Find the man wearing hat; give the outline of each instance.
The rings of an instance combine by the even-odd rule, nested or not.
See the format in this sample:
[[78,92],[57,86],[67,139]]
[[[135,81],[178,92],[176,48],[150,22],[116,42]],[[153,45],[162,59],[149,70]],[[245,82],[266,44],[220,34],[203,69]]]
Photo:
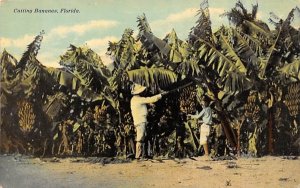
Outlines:
[[131,92],[133,96],[130,103],[131,107],[131,111],[133,119],[134,126],[136,130],[136,154],[135,158],[138,159],[142,158],[144,147],[144,139],[146,135],[147,115],[147,108],[146,104],[154,103],[155,102],[162,98],[162,95],[167,93],[168,92],[161,93],[163,94],[158,94],[151,97],[142,97],[140,94],[144,92],[146,88],[146,87],[143,86],[138,84],[134,84]]

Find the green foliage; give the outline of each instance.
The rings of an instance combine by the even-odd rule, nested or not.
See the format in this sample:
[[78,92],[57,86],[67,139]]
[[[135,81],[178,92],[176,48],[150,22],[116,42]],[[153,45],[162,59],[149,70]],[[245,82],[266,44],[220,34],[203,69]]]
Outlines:
[[150,26],[145,15],[145,14],[142,15],[137,17],[138,26],[139,30],[139,35],[138,33],[137,39],[141,39],[141,38],[143,34],[143,32],[153,33],[152,32]]
[[200,5],[200,9],[198,12],[199,18],[196,23],[196,27],[195,25],[191,30],[189,34],[189,43],[193,44],[194,49],[195,48],[198,48],[197,42],[195,42],[199,39],[205,40],[206,42],[213,43],[211,24],[209,9],[208,0],[204,0]]
[[170,51],[168,60],[173,63],[179,63],[183,61],[183,59],[188,57],[189,53],[187,48],[188,48],[187,44],[186,44],[178,38],[176,33],[174,29],[165,37],[164,41],[166,41],[169,46],[170,44],[171,49]]
[[10,54],[5,50],[4,50],[1,55],[0,60],[1,65],[0,69],[1,75],[1,82],[8,80],[10,80],[14,78],[15,76],[15,67],[17,63],[17,60]]
[[298,59],[297,59],[292,63],[286,64],[286,65],[282,67],[279,71],[289,77],[293,78],[297,80],[300,80],[300,60]]
[[40,48],[41,43],[43,39],[43,35],[46,33],[43,31],[41,31],[41,33],[35,37],[34,41],[28,45],[27,49],[24,53],[21,59],[20,60],[17,64],[17,68],[23,67],[26,66],[28,60],[30,56],[32,56],[36,57]]
[[109,54],[114,57],[114,68],[113,72],[115,72],[119,70],[120,69],[126,70],[131,69],[136,65],[136,61],[137,45],[135,44],[135,40],[132,35],[133,35],[133,30],[128,28],[129,29],[125,29],[125,30],[120,41],[116,43],[112,43],[110,42]]
[[[263,72],[265,76],[270,77],[275,76],[277,73],[277,69],[281,66],[280,64],[284,63],[284,61],[288,53],[291,53],[297,55],[300,53],[298,52],[288,48],[287,45],[289,46],[293,46],[293,42],[290,33],[293,29],[290,24],[294,17],[294,13],[296,9],[292,9],[289,13],[287,17],[282,23],[278,25],[276,38],[269,50],[267,58],[264,72]],[[298,42],[296,39],[294,42]]]
[[181,75],[182,78],[189,77],[195,77],[200,76],[201,73],[203,73],[203,68],[200,68],[199,64],[198,66],[198,62],[197,58],[190,58],[185,60],[181,63],[178,66],[175,71],[177,74]]
[[99,55],[86,46],[81,47],[77,47],[71,44],[69,50],[65,54],[61,56],[60,64],[72,74],[79,80],[81,84],[94,90],[98,92],[102,90],[108,83],[107,79],[110,75],[109,70],[104,66],[102,61]]
[[245,77],[245,76],[235,72],[229,72],[224,84],[224,90],[227,91],[233,91],[231,92],[239,91],[241,92],[250,89],[253,85],[253,84],[249,78]]
[[243,37],[244,41],[247,42],[247,43],[252,50],[254,53],[255,51],[256,56],[262,56],[263,54],[263,46],[264,44],[259,40],[245,33],[242,32],[236,31],[239,32],[240,36]]
[[155,91],[160,88],[163,88],[167,87],[173,83],[177,81],[177,75],[172,71],[162,68],[145,68],[141,67],[143,68],[127,71],[127,74],[130,81],[144,85],[151,88],[151,89]]

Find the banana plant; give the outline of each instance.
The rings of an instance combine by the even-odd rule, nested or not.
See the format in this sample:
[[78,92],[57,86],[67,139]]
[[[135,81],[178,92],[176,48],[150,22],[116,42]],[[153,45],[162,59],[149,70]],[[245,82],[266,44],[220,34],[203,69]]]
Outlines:
[[42,97],[47,93],[51,94],[51,90],[49,93],[49,87],[51,88],[54,84],[54,80],[50,77],[48,73],[45,69],[45,66],[42,65],[37,58],[37,56],[43,37],[44,32],[43,31],[38,35],[36,36],[32,43],[29,44],[27,49],[24,53],[20,61],[18,61],[5,51],[3,53],[3,66],[6,66],[6,70],[9,67],[10,72],[12,73],[10,79],[6,80],[6,84],[10,84],[12,89],[13,89],[15,94],[19,92],[20,97],[30,98],[34,98],[38,100],[42,100]]
[[18,63],[17,62],[16,68],[23,68],[28,64],[26,63],[30,63],[29,60],[30,56],[35,57],[37,56],[40,49],[41,43],[43,39],[43,35],[45,34],[44,30],[42,30],[39,35],[37,35],[33,41],[28,45],[27,49],[23,54],[23,55]]
[[[133,31],[128,29],[124,31],[122,38],[118,43],[113,46],[111,42],[110,50],[114,50],[113,52],[109,52],[109,54],[113,54],[114,64],[115,64],[114,73],[112,80],[116,83],[120,86],[123,78],[127,78],[132,82],[140,83],[153,89],[152,92],[157,92],[161,87],[165,87],[170,84],[175,82],[177,78],[175,73],[171,70],[164,68],[164,60],[161,55],[155,50],[162,49],[164,45],[168,49],[172,48],[164,41],[154,36],[151,31],[150,27],[144,14],[138,18],[138,24],[140,31],[137,39],[143,44],[141,45],[137,44],[132,36]],[[144,59],[148,59],[150,62],[145,63]],[[169,54],[170,50],[166,50],[168,51],[163,55]],[[149,56],[154,56],[154,58],[149,58]],[[110,85],[114,85],[112,81]],[[118,82],[115,82],[118,78]]]
[[114,67],[112,76],[109,79],[110,90],[112,91],[116,91],[119,84],[120,84],[122,76],[124,75],[125,71],[140,67],[139,66],[137,59],[139,47],[132,35],[133,35],[133,30],[128,28],[124,32],[120,41],[116,43],[112,43],[112,42],[109,43],[109,47],[107,53],[108,55],[112,56],[113,60]]
[[300,12],[298,8],[293,8],[289,13],[286,19],[277,24],[276,37],[273,44],[269,49],[268,51],[268,55],[266,56],[264,69],[262,73],[262,75],[268,78],[275,77],[278,73],[277,69],[282,67],[285,63],[290,63],[294,61],[295,57],[295,56],[299,56],[300,52],[300,48],[296,48],[299,46],[299,42],[300,40],[296,37],[294,36],[299,36],[300,31],[295,29],[291,25],[292,19],[293,21],[295,11],[299,11]]
[[0,59],[1,67],[1,82],[8,81],[14,78],[15,76],[15,67],[17,63],[17,59],[15,58],[4,49],[4,50],[1,54]]
[[234,24],[240,31],[246,34],[265,42],[262,43],[269,45],[272,41],[272,35],[269,28],[267,24],[257,19],[256,20],[258,9],[258,4],[252,5],[252,9],[251,13],[246,9],[241,1],[238,1],[235,6],[229,11],[222,14],[222,16],[226,16],[230,22]]
[[10,54],[5,50],[1,53],[0,59],[1,67],[0,66],[1,78],[1,85],[0,90],[1,88],[1,94],[0,107],[2,112],[4,112],[3,109],[4,109],[10,104],[8,104],[10,99],[9,98],[15,93],[14,88],[18,83],[17,81],[14,81],[16,75],[15,71],[15,67],[17,63],[17,60]]
[[78,79],[79,79],[81,84],[90,88],[98,92],[103,90],[106,85],[109,85],[107,80],[110,75],[109,71],[104,65],[99,55],[98,55],[92,50],[86,46],[77,47],[71,44],[69,50],[65,54],[61,56],[60,64],[69,72],[74,75]]
[[194,50],[199,48],[197,40],[200,38],[203,40],[212,44],[214,43],[213,35],[212,34],[211,21],[210,17],[208,0],[204,0],[200,5],[200,9],[198,10],[198,14],[199,18],[196,22],[196,26],[192,27],[188,37],[188,42],[193,45]]
[[[249,14],[241,2],[238,2],[233,9],[225,14],[237,28],[222,28],[210,37],[202,38],[195,40],[194,46],[198,47],[198,53],[200,58],[205,65],[209,70],[214,72],[220,77],[222,82],[218,88],[227,91],[233,91],[242,92],[251,89],[261,91],[262,89],[268,90],[268,86],[275,82],[280,83],[276,80],[276,76],[279,78],[284,71],[287,76],[287,71],[294,70],[294,75],[297,74],[297,58],[299,51],[291,49],[298,47],[289,39],[297,36],[295,30],[291,28],[290,23],[293,17],[294,9],[290,12],[286,20],[279,24],[276,32],[271,32],[266,24],[256,19],[257,5],[253,6],[252,13]],[[287,63],[284,68],[278,69],[282,67],[283,62]],[[284,45],[284,41],[289,42],[288,45]],[[209,31],[202,31],[202,33],[209,33]],[[207,39],[212,39],[211,42]],[[281,81],[284,79],[277,79]],[[200,33],[198,36],[202,36]],[[294,62],[291,64],[288,62]]]
[[229,123],[230,121],[230,117],[228,112],[222,105],[221,99],[219,99],[218,95],[221,91],[230,92],[233,94],[238,91],[248,90],[252,84],[247,75],[247,65],[254,62],[245,61],[245,58],[242,58],[241,55],[245,56],[245,54],[254,54],[250,47],[243,42],[237,40],[237,37],[241,38],[241,36],[237,36],[237,33],[233,32],[233,29],[221,27],[216,33],[212,33],[211,24],[208,6],[208,2],[204,1],[201,5],[199,12],[199,18],[196,26],[192,28],[189,37],[189,42],[193,49],[198,59],[198,64],[202,66],[205,71],[203,71],[204,73],[196,79],[203,83],[208,90],[212,93],[213,100],[215,100],[220,108],[218,112],[222,120],[222,125],[228,140],[232,146],[236,146],[237,142],[236,137]]
[[[171,63],[175,64],[178,63],[182,62],[184,57],[188,56],[188,52],[186,47],[186,43],[185,43],[179,39],[178,38],[174,28],[163,40],[155,36],[152,32],[149,24],[145,15],[144,13],[143,15],[139,16],[137,21],[138,23],[139,31],[138,35],[138,39],[142,44],[142,48],[147,50],[148,52],[151,56],[155,56],[156,65],[163,64],[167,66]],[[158,51],[159,53],[156,52]]]
[[[2,75],[1,80],[1,104],[4,94],[5,96],[6,107],[5,111],[16,116],[18,115],[17,109],[20,107],[17,105],[23,102],[32,106],[32,111],[35,120],[28,134],[21,134],[22,124],[21,119],[13,119],[9,116],[4,117],[5,124],[12,127],[3,127],[5,130],[7,135],[17,135],[16,141],[19,141],[23,148],[27,148],[29,142],[36,152],[40,152],[44,141],[48,138],[49,124],[47,116],[43,111],[43,105],[47,96],[51,95],[55,92],[48,88],[52,88],[57,83],[50,75],[45,68],[37,58],[38,52],[40,48],[44,32],[42,32],[36,36],[32,43],[29,44],[20,61],[18,61],[5,51],[3,53],[1,59],[1,69],[5,69],[5,72],[10,73],[10,76]],[[24,113],[21,117],[26,119],[29,114]],[[35,139],[40,139],[42,142],[34,142]],[[13,134],[10,130],[14,130]]]
[[64,85],[67,85],[69,90],[75,92],[78,96],[87,101],[101,101],[105,100],[110,103],[113,108],[117,108],[117,105],[113,98],[109,89],[110,85],[109,80],[111,77],[111,73],[107,67],[103,63],[99,55],[92,50],[86,46],[77,47],[71,44],[67,52],[60,57],[61,59],[59,63],[63,66],[63,69],[49,69],[50,74],[55,77],[57,81]]
[[[178,76],[178,80],[186,78],[183,76],[190,73],[198,75],[199,71],[198,67],[192,65],[196,64],[188,63],[190,54],[191,56],[189,49],[190,47],[187,42],[183,41],[178,38],[176,33],[174,29],[163,39],[156,37],[152,31],[144,13],[143,15],[139,16],[137,21],[139,29],[138,40],[142,43],[141,51],[145,56],[141,58],[147,58],[149,62],[146,65],[149,69],[144,68],[140,70],[134,70],[137,72],[144,72],[147,76],[149,72],[152,78],[156,75],[161,75],[165,78],[161,80],[165,83],[163,87],[171,84],[175,82],[174,76],[177,74],[176,79]],[[153,87],[161,86],[156,82],[152,82]],[[146,84],[148,85],[152,83],[151,82]]]

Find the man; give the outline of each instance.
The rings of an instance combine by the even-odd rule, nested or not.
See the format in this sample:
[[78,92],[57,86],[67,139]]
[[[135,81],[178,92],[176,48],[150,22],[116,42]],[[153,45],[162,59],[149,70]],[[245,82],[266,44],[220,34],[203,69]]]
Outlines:
[[143,86],[138,84],[134,84],[131,92],[133,96],[130,102],[132,117],[133,117],[133,121],[136,132],[136,154],[135,158],[139,160],[142,156],[144,151],[144,140],[146,135],[147,115],[147,108],[146,104],[154,103],[160,99],[161,99],[163,94],[167,94],[165,92],[161,94],[155,95],[151,97],[142,97],[141,94],[145,91],[146,87]]
[[203,108],[201,112],[195,115],[188,115],[192,118],[198,119],[202,118],[202,123],[200,130],[200,146],[203,146],[206,158],[207,157],[209,156],[208,141],[208,137],[210,132],[210,128],[212,124],[212,109],[209,107],[208,102],[207,100],[200,101]]

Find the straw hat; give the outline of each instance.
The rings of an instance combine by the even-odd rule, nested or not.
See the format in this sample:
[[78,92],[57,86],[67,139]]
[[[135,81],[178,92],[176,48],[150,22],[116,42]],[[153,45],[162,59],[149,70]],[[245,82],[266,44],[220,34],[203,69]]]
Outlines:
[[134,95],[142,93],[146,88],[146,87],[139,84],[137,84],[135,83],[132,87],[131,93]]

